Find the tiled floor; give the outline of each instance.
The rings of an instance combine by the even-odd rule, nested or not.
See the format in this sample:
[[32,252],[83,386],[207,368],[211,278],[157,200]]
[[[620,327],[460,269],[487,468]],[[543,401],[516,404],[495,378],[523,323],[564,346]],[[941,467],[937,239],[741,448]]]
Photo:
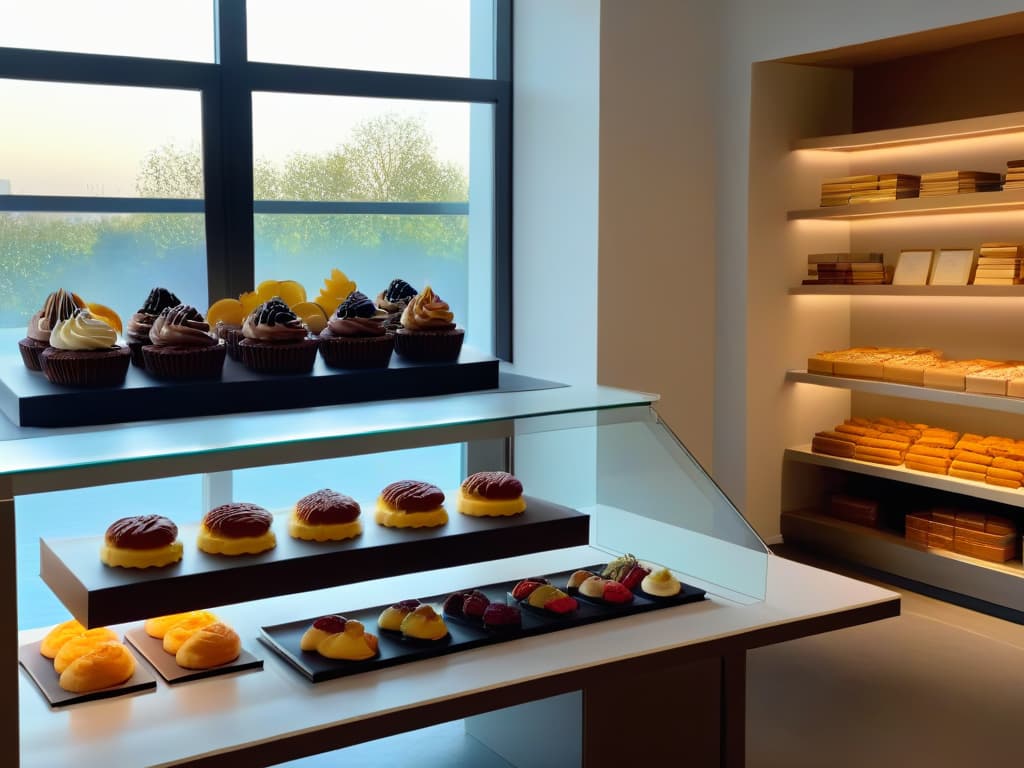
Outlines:
[[[1024,744],[1024,627],[903,590],[901,617],[753,651],[748,655],[747,762],[748,768],[853,768],[898,766],[902,768],[962,768],[1019,762]],[[810,559],[811,564],[844,572],[842,568]],[[799,553],[783,550],[783,554],[806,560]]]

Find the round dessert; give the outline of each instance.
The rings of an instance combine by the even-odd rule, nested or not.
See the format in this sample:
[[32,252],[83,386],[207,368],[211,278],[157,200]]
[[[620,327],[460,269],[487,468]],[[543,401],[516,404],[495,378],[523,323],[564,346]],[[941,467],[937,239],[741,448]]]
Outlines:
[[62,689],[76,693],[86,693],[121,684],[131,678],[135,670],[135,659],[131,652],[121,642],[106,642],[96,647],[73,661],[60,673],[59,684]]
[[397,278],[391,281],[385,290],[378,294],[375,305],[386,313],[386,327],[393,332],[399,328],[402,314],[408,304],[417,294],[417,290],[404,280]]
[[91,641],[118,640],[118,636],[112,630],[102,627],[88,630],[77,620],[72,619],[55,626],[43,639],[40,646],[40,654],[47,658],[55,659],[63,646],[75,638],[85,637]]
[[513,589],[512,595],[515,600],[523,600],[527,598],[531,592],[543,585],[550,584],[547,580],[540,577],[532,577],[520,581]]
[[43,351],[50,346],[50,335],[53,329],[58,323],[71,317],[77,309],[85,308],[87,303],[74,293],[60,289],[48,295],[41,310],[30,317],[25,338],[18,342],[24,365],[31,370],[41,371],[40,357]]
[[108,642],[118,642],[119,638],[113,631],[107,628],[94,628],[70,639],[62,645],[54,658],[54,669],[60,675],[74,660]]
[[125,338],[131,352],[132,363],[142,368],[143,364],[142,346],[151,344],[150,333],[154,322],[163,310],[182,304],[177,296],[166,288],[155,287],[150,292],[142,306],[130,317],[125,330]]
[[604,586],[607,580],[598,576],[592,576],[585,580],[579,585],[578,589],[581,595],[592,598],[602,598],[604,591]]
[[638,565],[638,561],[634,555],[628,553],[613,560],[607,564],[600,574],[602,577],[611,579],[622,582],[625,576],[631,571],[634,566]]
[[401,630],[401,625],[405,618],[417,608],[421,605],[420,601],[415,599],[408,599],[392,605],[387,608],[382,612],[377,621],[377,625],[379,629],[397,632]]
[[338,307],[319,336],[319,351],[325,362],[329,367],[362,369],[369,368],[386,368],[389,364],[394,345],[394,337],[387,332],[386,324],[387,316],[385,312],[376,308],[371,300],[359,291],[353,291]]
[[272,515],[264,508],[255,504],[243,502],[234,502],[218,506],[206,513],[201,524],[197,540],[197,547],[206,553],[229,555],[254,554],[276,547],[276,536],[270,528],[273,521]]
[[105,565],[132,568],[160,567],[179,561],[183,552],[183,544],[177,539],[178,527],[169,519],[161,515],[151,514],[121,518],[108,527],[100,553],[100,559]]
[[465,333],[453,323],[454,316],[448,305],[428,286],[411,300],[402,313],[401,326],[395,332],[395,352],[404,359],[415,362],[444,362],[458,360]]
[[460,513],[471,516],[508,516],[518,514],[525,510],[526,504],[522,494],[523,490],[521,482],[512,474],[502,471],[485,471],[475,473],[466,478],[461,485],[456,500],[456,508]]
[[377,655],[378,651],[378,642],[376,636],[365,632],[364,624],[357,620],[347,620],[342,617],[342,630],[331,634],[319,642],[316,652],[327,658],[341,660],[357,661],[369,659]]
[[481,619],[490,603],[489,598],[482,592],[478,590],[463,593],[453,593],[446,598],[442,609],[444,614],[455,617],[464,617],[470,619]]
[[414,527],[435,527],[447,523],[448,517],[443,504],[445,497],[443,492],[432,484],[420,481],[405,480],[392,483],[384,488],[377,500],[375,519],[378,524],[387,527],[403,528]]
[[403,619],[399,629],[404,637],[420,640],[436,641],[445,638],[448,634],[447,627],[442,617],[429,605],[420,605]]
[[229,663],[237,659],[241,652],[240,638],[235,630],[221,622],[215,622],[200,629],[189,636],[180,646],[175,655],[175,661],[179,666],[189,669],[207,669]]
[[347,620],[343,616],[333,615],[317,618],[313,623],[304,633],[300,641],[300,647],[301,651],[313,652],[317,650],[321,641],[334,634],[343,631]]
[[280,298],[275,297],[259,306],[245,318],[242,328],[243,339],[237,344],[241,362],[249,369],[263,373],[287,374],[308,373],[312,370],[316,357],[318,343],[317,338],[310,336],[309,332],[296,315]]
[[163,648],[167,653],[176,654],[181,647],[190,637],[203,628],[218,622],[218,618],[212,613],[208,611],[194,611],[189,613],[183,618],[166,629],[163,638]]
[[567,614],[577,609],[578,605],[577,601],[562,591],[547,583],[534,579],[527,579],[518,583],[513,590],[513,598],[534,608],[557,614]]
[[578,589],[583,582],[592,577],[597,575],[585,570],[576,570],[569,578],[567,582],[567,589]]
[[641,582],[640,588],[645,593],[657,597],[671,597],[677,595],[681,590],[681,583],[667,568],[661,568],[647,575]]
[[211,334],[209,325],[195,308],[188,305],[180,304],[174,307],[164,309],[154,321],[150,333],[150,343],[141,347],[145,370],[158,378],[175,380],[190,379],[211,379],[220,377],[226,355],[226,346]]
[[130,352],[126,346],[118,345],[116,332],[109,324],[92,317],[88,309],[79,309],[69,318],[57,323],[50,335],[50,346],[40,354],[41,367],[46,378],[54,384],[87,387],[115,386],[123,383],[130,363]]
[[296,502],[289,520],[289,533],[293,538],[312,541],[332,541],[348,539],[361,535],[362,525],[358,519],[361,512],[360,505],[353,498],[329,489],[321,489],[302,498]]
[[518,607],[506,605],[502,603],[495,602],[488,605],[483,614],[482,619],[485,627],[492,629],[504,629],[517,628],[521,626],[521,612]]

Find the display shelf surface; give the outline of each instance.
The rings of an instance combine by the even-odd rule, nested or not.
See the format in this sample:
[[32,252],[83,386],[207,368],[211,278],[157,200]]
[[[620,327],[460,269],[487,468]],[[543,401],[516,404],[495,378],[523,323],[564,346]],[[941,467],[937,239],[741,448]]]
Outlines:
[[181,562],[161,568],[135,569],[105,567],[98,558],[103,536],[40,540],[40,577],[75,617],[87,626],[100,626],[206,607],[212,599],[222,603],[234,603],[370,580],[388,576],[580,545],[589,540],[589,516],[563,506],[527,496],[527,509],[521,514],[507,517],[485,518],[461,515],[449,501],[449,523],[433,528],[399,529],[381,527],[373,521],[373,503],[364,505],[363,533],[356,538],[338,542],[309,542],[291,538],[287,532],[287,513],[275,516],[276,547],[260,554],[235,556],[210,555],[196,549],[197,524],[179,526],[179,537],[186,547]]
[[956,139],[964,139],[1014,133],[1024,133],[1024,112],[1011,112],[956,120],[863,132],[813,137],[796,140],[791,147],[796,150],[807,149],[852,152],[926,143]]
[[[472,429],[519,418],[647,405],[657,400],[657,396],[602,386],[565,386],[521,376],[502,374],[500,388],[484,392],[270,412],[73,429],[24,429],[0,419],[0,483],[9,478],[15,494],[101,483],[97,469],[124,472],[124,479],[138,480],[170,474],[184,474],[320,458],[396,449],[425,443],[415,433],[455,430],[471,435]],[[72,479],[53,475],[73,469],[80,473]],[[101,482],[118,482],[108,477]]]
[[982,297],[1010,297],[1017,298],[1024,297],[1024,285],[1008,286],[982,285],[944,286],[937,285],[911,286],[885,284],[887,285],[805,285],[790,287],[789,295],[832,295],[855,296],[885,296]]
[[1024,209],[1024,190],[1010,190],[1011,191],[978,192],[944,196],[907,198],[884,202],[825,207],[788,211],[787,220],[848,220],[895,216],[908,216],[966,212],[977,213]]
[[861,379],[810,373],[804,370],[788,370],[785,379],[790,382],[805,383],[895,397],[965,406],[1017,414],[1024,414],[1024,398],[1014,398],[996,395],[989,395],[940,389],[868,379]]
[[904,466],[890,466],[852,459],[848,459],[812,452],[809,444],[786,448],[785,455],[786,460],[836,469],[964,495],[993,501],[1017,507],[1024,507],[1024,491],[1017,489],[1010,489],[969,480],[910,469]]
[[[254,765],[261,749],[275,756],[290,745],[300,754],[305,740],[329,730],[339,746],[431,724],[432,718],[458,704],[466,714],[487,711],[508,702],[499,695],[512,687],[524,700],[580,688],[581,675],[600,674],[602,666],[681,649],[696,654],[721,654],[725,648],[753,647],[899,614],[899,596],[887,590],[775,557],[768,558],[768,594],[764,601],[743,606],[713,595],[706,601],[560,632],[556,643],[549,637],[536,637],[312,685],[274,655],[267,656],[263,673],[226,676],[173,687],[160,687],[155,694],[52,712],[41,699],[26,676],[21,677],[21,753],[23,766],[171,765],[202,757],[215,758],[246,747],[254,751],[234,758]],[[573,568],[579,562],[599,562],[608,554],[588,546],[379,580],[218,609],[250,647],[262,625],[282,623],[344,606],[384,604],[415,594],[439,594],[466,587]],[[21,633],[20,643],[40,638],[46,629]]]

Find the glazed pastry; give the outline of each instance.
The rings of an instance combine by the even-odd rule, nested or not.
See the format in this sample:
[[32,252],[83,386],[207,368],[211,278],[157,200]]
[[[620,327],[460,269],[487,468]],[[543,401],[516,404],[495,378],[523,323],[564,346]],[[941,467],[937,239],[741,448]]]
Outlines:
[[361,511],[358,502],[348,496],[329,489],[321,489],[302,498],[296,502],[289,520],[289,535],[297,539],[315,541],[344,540],[360,535],[362,531],[362,524],[358,519]]
[[456,327],[453,314],[447,302],[436,295],[427,285],[420,293],[413,298],[403,311],[401,319],[401,327],[395,331],[395,352],[401,357],[414,362],[445,362],[458,360],[465,333],[463,329]]
[[412,612],[421,605],[420,601],[413,599],[409,599],[400,602],[386,608],[381,614],[377,621],[378,627],[383,630],[400,631],[403,620]]
[[87,653],[75,659],[60,673],[59,684],[62,689],[76,693],[85,693],[120,684],[131,678],[135,670],[135,659],[127,647],[118,642],[108,641],[95,647]]
[[604,585],[608,580],[598,576],[592,576],[582,582],[578,588],[581,595],[592,598],[602,598],[604,593]]
[[611,579],[622,582],[624,578],[638,562],[634,555],[628,553],[613,560],[607,564],[600,574],[602,577]]
[[195,308],[188,305],[179,304],[173,307],[165,308],[153,322],[150,332],[150,342],[141,347],[145,370],[158,378],[175,380],[216,378],[221,375],[227,347],[211,334],[209,325]]
[[456,507],[460,513],[472,516],[508,516],[523,512],[527,506],[522,496],[523,490],[521,482],[511,474],[503,471],[486,471],[475,473],[466,478],[461,485],[457,496]]
[[576,570],[569,578],[567,582],[567,589],[578,589],[583,582],[592,577],[597,576],[589,571],[581,570]]
[[310,372],[315,362],[318,342],[316,337],[310,336],[309,331],[292,310],[280,299],[276,297],[256,307],[244,320],[241,331],[243,338],[238,343],[238,350],[241,362],[249,369],[263,373],[293,374]]
[[154,322],[163,310],[179,305],[181,302],[175,294],[165,288],[155,287],[150,292],[142,306],[130,317],[125,330],[125,339],[131,351],[132,362],[139,367],[143,367],[142,346],[151,344],[150,333]]
[[396,278],[392,280],[385,290],[378,294],[375,304],[387,315],[386,325],[389,330],[393,331],[400,327],[401,315],[408,304],[417,294],[417,290],[404,280]]
[[168,629],[176,624],[197,613],[205,613],[205,611],[192,611],[150,618],[144,622],[144,630],[147,635],[156,639],[163,639]]
[[638,588],[643,579],[651,572],[649,568],[639,564],[633,566],[621,580],[621,583],[628,589],[632,590]]
[[179,666],[189,669],[207,669],[234,661],[241,653],[240,639],[237,633],[229,626],[221,622],[215,622],[199,629],[184,640],[175,655],[175,661]]
[[375,518],[377,523],[386,527],[406,528],[411,527],[432,527],[445,524],[449,518],[443,504],[445,497],[443,492],[435,486],[426,482],[406,480],[392,483],[385,487],[378,498]]
[[123,384],[130,362],[130,353],[127,346],[118,345],[116,331],[105,322],[92,316],[88,309],[79,309],[68,319],[58,322],[50,334],[50,346],[40,353],[41,370],[50,382],[61,385],[90,387],[113,386]]
[[47,295],[43,308],[29,319],[26,337],[18,342],[24,365],[31,370],[41,371],[40,357],[43,350],[50,346],[50,333],[58,323],[72,316],[77,309],[86,308],[86,303],[77,294],[61,289]]
[[206,553],[230,555],[255,554],[273,548],[276,544],[275,534],[270,528],[273,521],[272,515],[265,509],[255,504],[240,502],[234,502],[218,506],[206,513],[201,524],[197,541],[198,548]]
[[194,611],[187,614],[184,618],[167,628],[163,637],[163,648],[167,653],[175,654],[190,637],[200,630],[217,622],[217,617],[209,611]]
[[47,658],[55,659],[64,645],[74,639],[83,637],[87,638],[86,642],[97,642],[109,640],[118,640],[118,636],[110,629],[101,627],[88,630],[77,620],[72,619],[56,626],[45,636],[40,645],[40,654]]
[[540,586],[549,584],[548,580],[538,577],[533,577],[521,581],[513,588],[512,595],[515,600],[523,600],[528,598],[531,593]]
[[327,326],[320,334],[320,354],[328,366],[340,368],[383,368],[388,367],[394,346],[394,337],[386,329],[387,314],[382,310],[378,310],[370,299],[358,291],[353,291],[340,305],[327,322]]
[[650,595],[661,597],[669,597],[678,594],[681,590],[681,584],[677,578],[666,568],[662,568],[651,573],[644,578],[641,583],[641,587],[642,591]]
[[446,598],[443,607],[443,613],[453,616],[464,616],[471,619],[481,619],[490,601],[485,594],[477,590],[464,593],[453,593]]
[[58,674],[63,672],[75,659],[108,642],[119,642],[118,635],[108,628],[103,627],[92,629],[70,639],[62,645],[54,658],[54,668]]
[[494,602],[489,604],[483,614],[482,619],[485,627],[493,629],[504,629],[515,628],[521,626],[521,613],[518,607],[506,605],[502,603]]
[[562,591],[548,584],[537,586],[531,591],[526,601],[530,606],[554,613],[559,614],[569,613],[577,609],[578,605],[577,601]]
[[183,552],[183,544],[177,539],[178,527],[169,519],[159,515],[151,514],[118,519],[108,527],[100,553],[100,559],[105,565],[135,568],[160,567],[179,561]]
[[631,590],[621,583],[613,580],[606,580],[603,586],[603,593],[601,599],[608,603],[619,604],[624,604],[633,602],[634,596]]
[[377,656],[378,646],[377,638],[373,635],[365,632],[364,624],[357,620],[346,620],[342,618],[342,629],[336,633],[332,633],[318,644],[317,650],[320,655],[332,659],[356,661],[364,660]]
[[300,650],[305,651],[316,651],[321,641],[332,635],[342,631],[347,620],[343,617],[336,615],[330,615],[316,619],[313,623],[305,632],[300,640]]
[[448,630],[441,616],[429,605],[421,605],[404,618],[400,626],[400,630],[405,637],[422,640],[439,640],[447,636]]

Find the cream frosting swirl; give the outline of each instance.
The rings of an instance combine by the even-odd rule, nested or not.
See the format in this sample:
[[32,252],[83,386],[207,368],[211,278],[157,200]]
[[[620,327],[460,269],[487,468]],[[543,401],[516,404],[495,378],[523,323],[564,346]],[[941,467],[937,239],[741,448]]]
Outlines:
[[329,319],[327,327],[333,336],[360,337],[383,336],[387,331],[386,324],[388,316],[386,312],[377,308],[371,300],[359,291],[353,291],[339,307],[334,315]]
[[27,333],[28,337],[41,342],[49,342],[51,332],[58,323],[71,317],[77,309],[84,306],[84,302],[73,293],[63,289],[59,289],[49,294],[42,309],[31,317],[28,324]]
[[77,351],[93,350],[109,348],[116,346],[117,336],[116,331],[104,321],[92,317],[91,313],[86,308],[78,311],[71,317],[58,323],[51,332],[49,342],[51,346],[59,349]]
[[262,304],[246,317],[242,327],[242,333],[245,338],[260,341],[265,341],[274,343],[302,341],[308,334],[308,330],[291,309],[279,298],[276,297]]
[[174,293],[164,288],[157,287],[152,289],[143,305],[130,319],[126,327],[126,337],[132,342],[150,343],[150,332],[156,319],[163,310],[182,304]]
[[210,335],[210,328],[198,311],[189,305],[179,304],[178,306],[164,309],[154,321],[149,334],[150,341],[155,345],[162,346],[214,346],[219,341]]
[[413,298],[402,313],[401,324],[404,328],[411,330],[449,330],[455,327],[453,322],[454,316],[449,307],[448,303],[435,294],[430,286],[426,286],[418,295]]

